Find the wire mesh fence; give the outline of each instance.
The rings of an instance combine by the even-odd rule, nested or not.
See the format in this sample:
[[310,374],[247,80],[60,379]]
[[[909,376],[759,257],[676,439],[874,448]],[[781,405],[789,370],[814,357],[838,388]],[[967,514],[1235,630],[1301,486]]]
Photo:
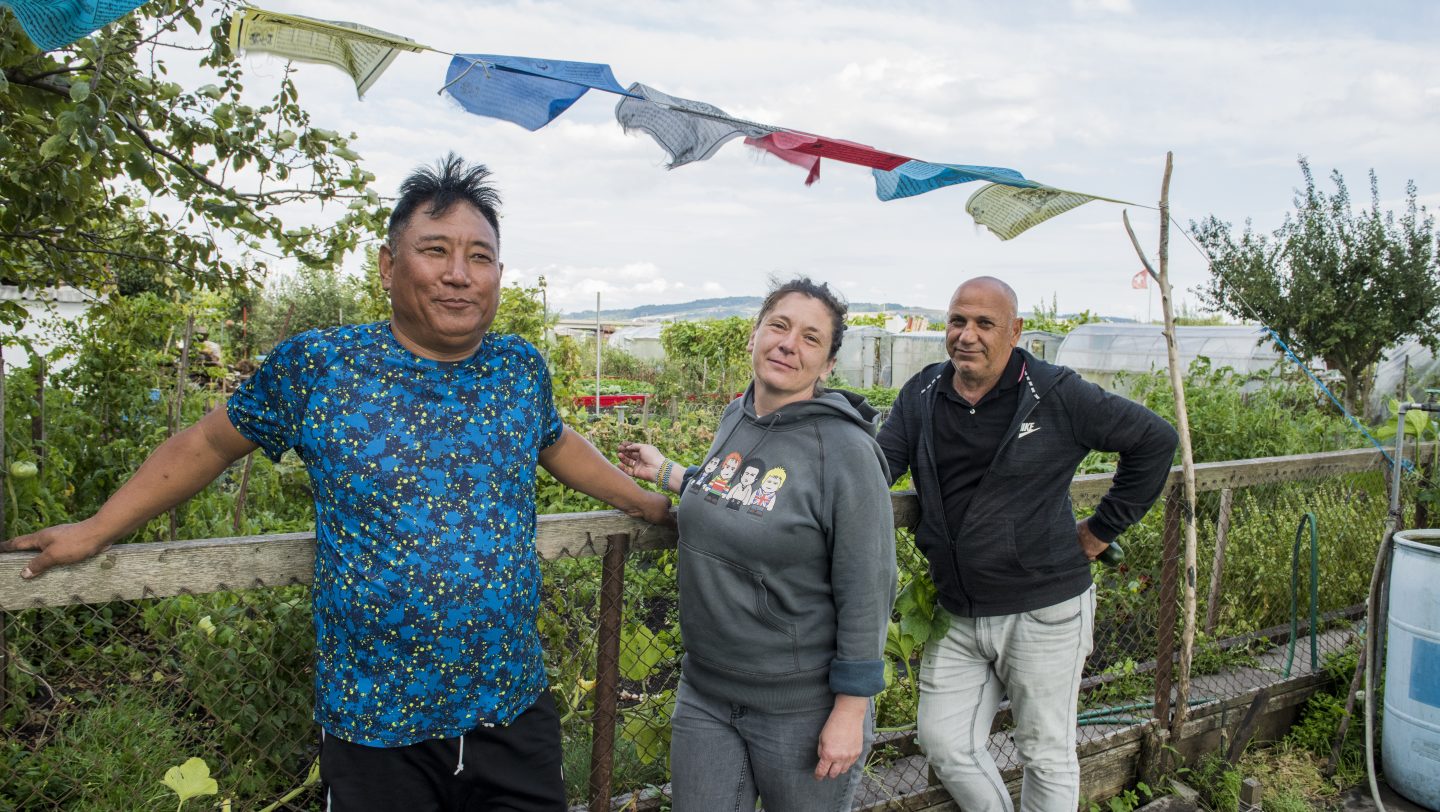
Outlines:
[[[219,783],[219,795],[190,802],[189,808],[312,809],[317,803],[314,785],[305,786],[319,746],[311,716],[313,639],[308,588],[291,586],[0,612],[4,679],[0,694],[0,809],[170,809],[176,798],[160,781],[168,768],[199,756]],[[1262,476],[1226,474],[1245,463],[1213,467],[1196,505],[1198,626],[1190,698],[1196,706],[1323,669],[1327,660],[1353,644],[1387,505],[1378,455],[1363,465],[1352,461],[1321,477],[1311,455]],[[572,803],[635,810],[668,808],[669,720],[683,652],[678,623],[675,550],[612,548],[594,515],[569,519],[580,542],[546,548],[540,623],[551,686],[562,720],[567,791]],[[1082,685],[1079,740],[1082,748],[1152,719],[1158,695],[1168,698],[1176,677],[1160,666],[1177,658],[1178,620],[1166,630],[1162,582],[1179,577],[1174,543],[1166,562],[1166,509],[1161,504],[1122,538],[1128,557],[1117,569],[1098,568],[1095,642]],[[869,757],[857,806],[921,810],[936,803],[930,772],[914,741],[920,647],[903,645],[909,606],[903,599],[891,630],[890,685],[876,700],[878,739]],[[897,540],[902,591],[925,578],[928,564],[903,529]],[[1002,768],[1015,768],[1018,758],[1003,707],[990,742]]]

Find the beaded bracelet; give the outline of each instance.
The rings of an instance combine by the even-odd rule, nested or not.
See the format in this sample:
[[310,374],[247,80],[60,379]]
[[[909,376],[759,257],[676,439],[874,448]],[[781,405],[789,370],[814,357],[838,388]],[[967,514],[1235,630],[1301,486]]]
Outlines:
[[666,459],[662,464],[657,474],[657,484],[663,489],[668,490],[668,481],[674,465],[673,461]]

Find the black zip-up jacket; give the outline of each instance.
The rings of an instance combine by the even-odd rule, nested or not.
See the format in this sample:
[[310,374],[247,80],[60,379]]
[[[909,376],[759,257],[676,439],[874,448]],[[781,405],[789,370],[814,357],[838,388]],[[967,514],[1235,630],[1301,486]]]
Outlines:
[[921,508],[915,540],[928,559],[941,604],[954,615],[974,617],[1014,614],[1049,606],[1084,592],[1091,584],[1090,565],[1078,543],[1069,489],[1079,462],[1092,450],[1120,452],[1113,483],[1090,520],[1090,530],[1107,543],[1141,518],[1161,494],[1179,436],[1165,420],[1143,406],[1083,380],[1074,370],[1042,361],[1018,348],[1026,362],[1017,410],[990,466],[978,485],[959,528],[948,527],[935,461],[933,419],[938,387],[952,385],[949,360],[926,367],[905,384],[877,438],[888,461],[891,483],[910,470]]

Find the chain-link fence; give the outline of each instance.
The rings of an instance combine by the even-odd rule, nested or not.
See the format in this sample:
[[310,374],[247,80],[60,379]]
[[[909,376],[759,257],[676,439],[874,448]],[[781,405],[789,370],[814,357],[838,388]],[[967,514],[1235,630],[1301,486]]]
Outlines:
[[[296,586],[151,598],[26,609],[28,584],[7,581],[0,614],[0,725],[0,809],[173,809],[177,798],[161,781],[169,768],[199,756],[219,784],[219,795],[190,801],[188,808],[313,809],[318,801],[309,777],[319,737],[310,720],[312,637],[308,588]],[[1212,703],[1323,670],[1327,660],[1353,644],[1386,509],[1385,481],[1378,453],[1340,453],[1203,466],[1196,521],[1198,613],[1189,699],[1197,715]],[[668,808],[668,724],[683,651],[677,622],[674,536],[650,531],[635,539],[632,523],[611,513],[542,521],[540,545],[545,558],[541,626],[552,690],[562,718],[567,786],[572,803],[636,810]],[[1181,507],[1173,498],[1122,537],[1128,559],[1117,569],[1096,568],[1098,605],[1094,647],[1081,688],[1081,755],[1152,719],[1178,681]],[[926,564],[907,530],[898,533],[902,595],[887,648],[892,684],[876,699],[878,736],[856,806],[922,810],[942,801],[913,739],[919,658],[935,610],[924,594]],[[1014,769],[1018,759],[1003,709],[990,742],[1003,769]],[[1077,479],[1076,504],[1084,510],[1107,485],[1103,476]],[[899,496],[896,516],[913,514],[913,502]]]

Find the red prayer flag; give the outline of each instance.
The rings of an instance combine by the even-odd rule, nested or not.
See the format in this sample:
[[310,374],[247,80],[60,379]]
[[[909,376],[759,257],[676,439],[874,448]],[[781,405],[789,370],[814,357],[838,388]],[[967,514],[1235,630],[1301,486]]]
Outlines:
[[809,186],[818,180],[820,171],[820,159],[818,155],[807,154],[793,150],[783,148],[775,144],[769,137],[762,138],[746,137],[746,144],[770,153],[781,159],[801,167],[807,170],[805,185]]
[[779,131],[760,138],[746,138],[747,145],[762,149],[787,161],[810,169],[805,185],[811,185],[819,177],[819,158],[827,158],[883,171],[892,170],[912,159],[854,142],[790,131]]

